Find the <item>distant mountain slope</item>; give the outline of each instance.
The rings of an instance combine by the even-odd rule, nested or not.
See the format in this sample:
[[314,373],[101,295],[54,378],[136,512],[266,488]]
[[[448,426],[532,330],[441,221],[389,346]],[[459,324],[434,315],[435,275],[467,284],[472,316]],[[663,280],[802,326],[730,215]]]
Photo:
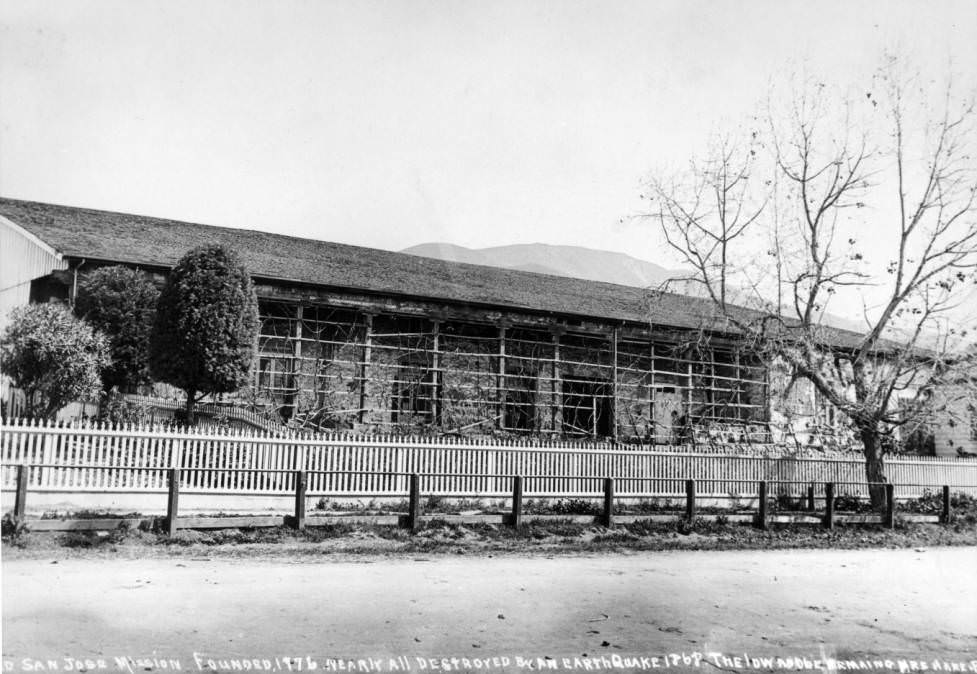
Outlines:
[[431,258],[543,273],[645,288],[658,285],[678,273],[661,266],[620,253],[596,250],[580,247],[543,244],[522,244],[476,249],[445,243],[425,243],[405,249],[401,252]]

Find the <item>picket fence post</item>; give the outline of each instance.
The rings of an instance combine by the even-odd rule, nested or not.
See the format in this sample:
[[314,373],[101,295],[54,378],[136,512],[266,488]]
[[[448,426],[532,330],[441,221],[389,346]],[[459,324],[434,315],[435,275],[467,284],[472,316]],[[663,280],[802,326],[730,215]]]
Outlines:
[[894,528],[895,501],[894,494],[894,485],[891,483],[885,483],[885,499],[886,503],[885,508],[885,513],[883,521],[883,527],[890,529]]
[[517,529],[522,525],[523,486],[523,476],[519,475],[513,477],[513,488],[511,510],[511,514],[509,522],[510,526]]
[[307,472],[303,470],[294,471],[295,487],[294,515],[292,525],[297,530],[302,530],[305,528],[306,506]]
[[835,485],[832,481],[825,484],[825,498],[826,504],[825,508],[824,527],[828,529],[833,529],[834,523],[835,497],[834,499]]
[[690,522],[694,521],[696,514],[696,482],[692,479],[688,479],[686,482],[686,507],[685,518]]
[[602,521],[603,526],[609,528],[613,526],[614,520],[614,478],[605,478],[604,483],[604,495]]
[[171,537],[176,534],[178,527],[178,509],[180,478],[180,470],[172,467],[169,471],[169,482],[167,508],[166,525],[167,535]]
[[410,474],[409,499],[408,514],[406,520],[406,527],[412,534],[418,530],[420,513],[420,500],[419,475],[416,473]]
[[29,466],[25,464],[21,464],[17,466],[17,477],[14,516],[19,521],[25,517],[26,507],[27,484],[29,477]]

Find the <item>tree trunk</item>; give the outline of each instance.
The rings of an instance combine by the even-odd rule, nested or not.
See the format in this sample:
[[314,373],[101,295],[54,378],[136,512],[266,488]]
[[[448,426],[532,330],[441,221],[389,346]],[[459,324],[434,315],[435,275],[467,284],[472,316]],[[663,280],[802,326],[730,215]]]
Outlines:
[[36,390],[32,388],[30,389],[24,389],[25,403],[24,412],[24,416],[29,419],[34,419],[36,415]]
[[885,483],[887,482],[884,465],[884,450],[881,437],[877,429],[873,427],[860,429],[860,435],[862,440],[868,486],[872,509],[882,511],[886,507]]
[[185,424],[188,426],[196,426],[195,411],[195,396],[196,392],[191,389],[186,391],[187,395],[185,410]]

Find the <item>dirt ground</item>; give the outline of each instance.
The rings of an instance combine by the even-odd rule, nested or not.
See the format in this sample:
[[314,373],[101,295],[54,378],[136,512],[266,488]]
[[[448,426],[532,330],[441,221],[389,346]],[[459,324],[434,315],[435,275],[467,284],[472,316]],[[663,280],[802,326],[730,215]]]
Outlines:
[[805,669],[832,671],[862,662],[879,672],[937,662],[977,670],[977,547],[888,550],[696,551],[614,553],[590,556],[497,555],[474,557],[440,554],[399,555],[264,556],[250,559],[209,556],[157,558],[34,556],[2,562],[4,671],[74,670],[163,671],[178,663],[182,670],[273,671],[411,671],[643,670],[655,666],[681,670],[778,671]]

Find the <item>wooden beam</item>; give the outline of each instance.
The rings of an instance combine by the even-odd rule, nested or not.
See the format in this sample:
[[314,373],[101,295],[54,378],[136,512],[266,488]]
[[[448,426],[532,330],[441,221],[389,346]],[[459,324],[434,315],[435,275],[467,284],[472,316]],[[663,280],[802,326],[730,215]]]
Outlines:
[[[31,520],[28,525],[31,531],[111,531],[127,527],[134,530],[143,525],[148,528],[152,522],[152,518],[147,519],[141,518],[97,518],[99,519],[45,520]],[[236,526],[232,524],[226,527]],[[281,522],[280,516],[277,521]]]
[[560,342],[562,331],[556,328],[553,333],[553,359],[551,365],[551,416],[552,430],[558,433],[562,433],[563,427],[563,400],[562,371],[560,363],[561,357],[561,347]]
[[359,375],[359,401],[358,422],[362,424],[365,420],[368,391],[368,384],[369,364],[372,358],[372,338],[373,314],[367,313],[364,316],[364,338]]
[[825,508],[824,527],[830,529],[834,528],[835,516],[834,512],[835,510],[835,485],[832,481],[825,484]]
[[440,329],[441,325],[440,321],[434,320],[432,324],[432,380],[430,384],[430,388],[432,415],[433,424],[440,426],[442,421],[441,378],[442,380],[441,363],[440,340]]
[[180,469],[171,467],[168,471],[169,482],[168,491],[166,525],[167,535],[171,537],[177,532],[178,526],[178,509],[180,474]]
[[604,494],[603,503],[602,522],[603,526],[610,528],[614,525],[614,478],[604,478]]
[[497,401],[497,424],[500,429],[505,428],[506,399],[505,395],[506,381],[506,336],[507,328],[504,324],[499,327],[499,337],[498,366],[496,383]]
[[291,362],[289,383],[288,385],[290,390],[288,394],[289,398],[288,407],[292,408],[290,415],[293,419],[298,410],[299,377],[301,373],[302,345],[303,316],[304,308],[301,304],[296,307],[295,325],[293,333],[293,357]]
[[618,387],[618,358],[619,336],[619,328],[615,327],[611,333],[612,359],[612,391],[610,411],[611,419],[611,438],[615,444],[618,440],[618,396],[619,392]]
[[[399,298],[362,293],[341,289],[330,289],[312,286],[286,286],[264,282],[254,284],[260,300],[276,301],[359,311],[366,313],[398,315],[417,318],[436,318],[446,321],[454,321],[489,327],[503,324],[549,331],[555,322],[567,320],[549,313],[534,313],[493,306],[480,306],[472,303],[446,302],[422,298]],[[566,328],[567,332],[594,337],[605,335],[621,322],[568,314],[567,318],[573,321],[572,329]],[[652,333],[644,322],[626,324],[621,331],[622,339],[643,342],[651,338]],[[669,341],[680,341],[690,330],[661,328],[656,334],[657,338]]]
[[758,487],[758,513],[756,525],[759,529],[764,530],[768,529],[768,483],[765,481],[760,481]]
[[894,528],[895,520],[895,507],[894,486],[891,482],[884,485],[885,493],[885,499],[886,507],[883,522],[883,526],[890,529]]
[[406,524],[407,528],[413,533],[418,530],[419,523],[419,519],[421,512],[420,499],[419,474],[410,474],[408,514]]
[[[649,386],[649,423],[651,427],[651,439],[652,443],[660,443],[659,430],[656,419],[656,404],[657,394],[655,376],[655,344],[654,340],[648,340],[649,348],[649,355],[650,359],[649,364],[650,381]],[[667,431],[668,435],[668,440],[670,441],[671,428],[669,427]]]
[[294,472],[295,490],[294,513],[292,521],[293,528],[297,530],[305,529],[306,512],[307,471],[303,470],[298,470]]
[[26,505],[27,487],[29,475],[29,468],[26,464],[17,465],[16,488],[14,515],[18,521],[22,521],[25,517]]
[[513,528],[519,528],[522,524],[522,520],[523,490],[524,486],[523,481],[523,476],[513,476],[513,489],[511,509],[511,515],[509,523]]
[[681,436],[685,442],[695,447],[696,441],[692,416],[693,404],[693,367],[690,361],[686,366],[686,397],[684,414],[681,415],[685,422],[681,429]]

